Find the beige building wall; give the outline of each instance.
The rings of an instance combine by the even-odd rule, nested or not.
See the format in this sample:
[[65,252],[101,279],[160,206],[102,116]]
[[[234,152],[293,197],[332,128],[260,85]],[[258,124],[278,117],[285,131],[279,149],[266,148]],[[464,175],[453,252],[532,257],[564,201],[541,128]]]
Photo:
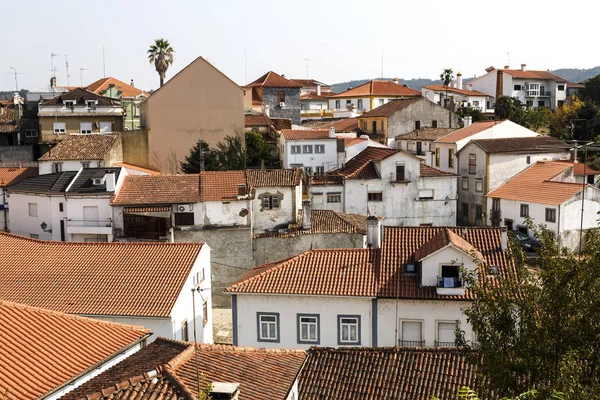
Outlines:
[[122,148],[123,162],[144,168],[150,168],[149,155],[149,149],[148,130],[132,130],[130,131],[121,132]]
[[200,56],[167,82],[164,86],[152,94],[141,106],[142,120],[142,129],[148,129],[149,163],[148,168],[171,173],[179,172],[179,164],[188,155],[191,148],[201,139],[207,142],[213,148],[227,136],[244,136],[244,90]]
[[[59,141],[68,135],[74,133],[80,133],[80,123],[85,122],[92,123],[92,133],[100,133],[99,122],[112,122],[112,132],[118,132],[123,130],[123,119],[122,115],[114,116],[100,116],[96,115],[86,116],[63,116],[59,115],[55,116],[39,117],[40,130],[42,142],[50,142]],[[66,133],[59,135],[54,135],[54,122],[64,122],[66,127]]]

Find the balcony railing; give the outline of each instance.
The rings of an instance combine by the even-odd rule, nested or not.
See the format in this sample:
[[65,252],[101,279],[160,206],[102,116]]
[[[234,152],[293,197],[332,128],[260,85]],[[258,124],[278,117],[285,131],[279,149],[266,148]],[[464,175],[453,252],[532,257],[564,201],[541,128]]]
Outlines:
[[437,280],[437,287],[440,288],[463,288],[463,280],[457,277],[439,277],[438,275]]
[[456,342],[449,342],[435,341],[435,347],[442,348],[453,348],[457,347]]
[[425,347],[425,342],[424,340],[420,341],[411,341],[399,340],[399,347],[403,347],[416,348]]
[[112,219],[67,219],[67,226],[78,227],[112,227]]

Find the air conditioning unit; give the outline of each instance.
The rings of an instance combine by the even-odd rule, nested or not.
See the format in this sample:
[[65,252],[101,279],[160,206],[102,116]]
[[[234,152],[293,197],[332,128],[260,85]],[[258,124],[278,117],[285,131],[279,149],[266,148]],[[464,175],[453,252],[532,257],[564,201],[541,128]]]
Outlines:
[[280,102],[279,104],[280,108],[284,108],[285,106],[285,102]]
[[184,204],[182,205],[174,205],[173,207],[173,211],[174,213],[193,212],[193,204]]

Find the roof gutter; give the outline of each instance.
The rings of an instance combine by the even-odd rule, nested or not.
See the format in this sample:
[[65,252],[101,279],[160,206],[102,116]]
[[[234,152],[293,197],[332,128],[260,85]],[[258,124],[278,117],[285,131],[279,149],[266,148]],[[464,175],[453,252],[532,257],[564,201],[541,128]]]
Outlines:
[[80,168],[76,175],[73,178],[65,190],[65,193],[69,192],[69,191],[74,183],[78,178],[82,172],[84,168]]

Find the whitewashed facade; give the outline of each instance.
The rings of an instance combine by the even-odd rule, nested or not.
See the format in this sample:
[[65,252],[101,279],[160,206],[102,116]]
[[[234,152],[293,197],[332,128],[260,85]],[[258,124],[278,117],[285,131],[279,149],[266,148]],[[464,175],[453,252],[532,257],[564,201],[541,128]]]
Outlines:
[[337,168],[337,138],[334,130],[329,137],[295,140],[286,140],[284,133],[280,137],[280,155],[284,168],[301,168],[309,174],[316,173],[316,174],[326,172]]

